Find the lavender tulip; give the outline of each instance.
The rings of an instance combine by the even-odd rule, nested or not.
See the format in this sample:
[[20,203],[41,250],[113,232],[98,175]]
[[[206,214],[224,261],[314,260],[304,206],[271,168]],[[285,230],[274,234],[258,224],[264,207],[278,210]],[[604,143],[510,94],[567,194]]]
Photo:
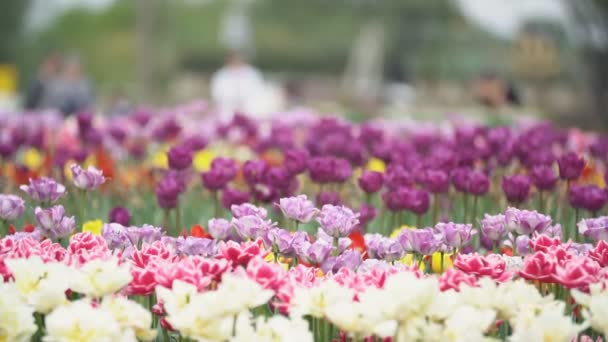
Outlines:
[[90,165],[87,170],[82,169],[79,165],[73,163],[70,167],[73,177],[73,182],[76,187],[85,190],[90,190],[94,189],[98,187],[105,182],[106,178],[103,175],[102,171]]
[[208,229],[209,233],[214,239],[219,240],[224,240],[229,237],[232,229],[232,225],[228,220],[221,218],[213,218],[208,221]]
[[64,206],[58,205],[47,209],[43,209],[39,207],[35,208],[35,215],[38,227],[43,235],[52,239],[56,239],[69,236],[75,230],[75,220],[73,216],[69,217],[65,216],[65,211]]
[[266,238],[268,247],[273,249],[277,253],[286,256],[293,254],[294,250],[292,245],[294,237],[287,231],[283,229],[279,228],[274,228],[269,230]]
[[211,257],[215,255],[217,251],[217,246],[214,240],[189,236],[187,237],[178,237],[176,241],[176,249],[179,255],[198,255],[206,257]]
[[453,249],[459,249],[466,245],[470,242],[472,238],[477,232],[473,228],[471,224],[458,224],[450,222],[448,223],[438,223],[435,227],[435,231],[439,232],[443,238],[443,242],[448,248]]
[[140,245],[141,243],[145,243],[149,244],[155,241],[160,240],[163,235],[163,231],[162,228],[153,226],[145,223],[142,227],[133,226],[127,227],[125,231],[131,242],[135,245]]
[[333,248],[331,244],[323,240],[318,240],[311,244],[307,244],[302,248],[304,253],[304,257],[311,263],[319,265],[326,260],[329,256]]
[[9,194],[0,194],[0,218],[5,221],[10,221],[15,219],[22,215],[25,209],[25,202],[19,197],[15,195]]
[[527,255],[530,251],[530,240],[529,236],[525,235],[521,235],[516,238],[515,244],[516,248],[516,253],[519,255]]
[[21,185],[20,189],[25,192],[34,200],[41,203],[53,203],[61,197],[66,194],[66,188],[62,184],[58,183],[52,179],[44,177],[35,180],[29,179],[29,185]]
[[343,206],[324,205],[317,219],[322,229],[329,235],[335,238],[349,235],[350,233],[359,222],[358,217],[359,215],[354,213],[351,209]]
[[602,217],[586,219],[581,220],[577,225],[579,233],[595,241],[604,240],[608,240],[608,216],[602,216]]
[[505,219],[507,223],[507,230],[516,232],[521,235],[529,235],[533,233],[542,231],[548,227],[551,223],[551,217],[541,214],[536,211],[522,210],[510,207],[505,212]]
[[257,216],[263,219],[267,219],[267,210],[262,207],[258,207],[252,204],[248,203],[243,203],[245,204],[235,205],[231,206],[231,211],[234,217],[237,218],[250,215]]
[[300,195],[292,197],[284,198],[280,198],[278,206],[285,216],[290,219],[297,221],[301,223],[307,223],[311,221],[319,212],[319,211],[314,205],[312,201],[308,200],[306,195]]
[[483,235],[492,241],[498,241],[502,239],[506,235],[507,231],[506,227],[507,223],[506,220],[505,215],[501,214],[493,215],[484,214],[484,219],[481,220],[481,231]]
[[[426,228],[422,229],[409,230],[409,242],[413,251],[419,254],[424,255],[430,255],[439,250],[441,243],[441,238],[435,235],[435,234],[431,228]],[[405,245],[403,249],[406,249]]]
[[274,223],[270,220],[265,220],[257,216],[250,215],[232,219],[232,224],[235,228],[238,235],[245,239],[255,239],[266,236],[269,230],[275,227]]
[[114,249],[123,249],[134,244],[129,238],[126,232],[126,227],[119,223],[107,223],[102,226],[101,236],[105,239],[107,243],[109,248]]

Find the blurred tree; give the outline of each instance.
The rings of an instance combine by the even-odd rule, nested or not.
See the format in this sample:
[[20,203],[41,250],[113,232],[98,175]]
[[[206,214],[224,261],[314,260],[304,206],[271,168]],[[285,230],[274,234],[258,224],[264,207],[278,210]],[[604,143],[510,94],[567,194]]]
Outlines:
[[568,4],[574,17],[577,31],[577,41],[581,44],[580,49],[586,70],[586,74],[593,100],[593,108],[591,109],[593,113],[602,117],[605,123],[608,123],[608,1],[604,0],[568,0]]
[[23,31],[23,25],[26,14],[30,4],[30,0],[22,0],[18,1],[2,1],[0,4],[0,63],[14,63],[18,58],[18,51],[21,46],[21,34]]

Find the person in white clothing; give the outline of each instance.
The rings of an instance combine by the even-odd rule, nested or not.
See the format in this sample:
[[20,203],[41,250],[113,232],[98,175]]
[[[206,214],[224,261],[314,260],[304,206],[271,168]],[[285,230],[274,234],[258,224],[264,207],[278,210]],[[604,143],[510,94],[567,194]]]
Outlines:
[[254,67],[247,63],[243,56],[236,52],[228,54],[225,65],[213,75],[211,82],[211,95],[223,118],[230,119],[235,113],[240,111],[246,114],[253,114],[250,112],[254,109],[256,98],[264,91],[264,82],[261,73]]

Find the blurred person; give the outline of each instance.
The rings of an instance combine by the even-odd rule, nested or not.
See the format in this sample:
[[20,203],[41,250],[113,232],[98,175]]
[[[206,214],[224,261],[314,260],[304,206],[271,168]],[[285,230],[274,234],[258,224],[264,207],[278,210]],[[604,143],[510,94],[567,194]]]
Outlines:
[[26,93],[24,107],[29,110],[42,109],[59,108],[61,104],[61,96],[59,93],[59,84],[60,72],[62,64],[62,58],[60,54],[54,51],[50,53],[45,57],[40,66],[35,79]]
[[87,108],[91,106],[93,102],[93,91],[92,86],[89,80],[85,75],[83,71],[80,59],[76,56],[70,56],[65,60],[61,75],[60,89],[61,97],[61,103],[60,110],[66,115],[72,114]]
[[237,52],[231,52],[227,57],[224,66],[213,75],[211,82],[211,95],[223,118],[230,119],[235,112],[240,111],[250,114],[251,110],[256,107],[255,100],[264,89],[264,83],[262,75],[259,70],[248,63],[243,55]]

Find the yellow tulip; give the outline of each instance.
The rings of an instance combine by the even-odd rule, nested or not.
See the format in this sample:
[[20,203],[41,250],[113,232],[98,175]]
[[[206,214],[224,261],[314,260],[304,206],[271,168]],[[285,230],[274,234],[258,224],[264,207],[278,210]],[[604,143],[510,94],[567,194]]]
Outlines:
[[38,170],[42,165],[44,161],[43,155],[36,149],[34,148],[30,148],[25,151],[25,152],[23,156],[23,162],[25,166],[27,166],[28,169],[33,170]]
[[207,149],[205,149],[195,153],[193,157],[193,166],[196,171],[201,172],[205,172],[209,170],[212,162],[215,157],[215,153]]
[[84,232],[88,232],[94,235],[101,235],[101,231],[102,229],[103,223],[101,220],[97,219],[98,220],[91,220],[84,223],[82,227],[82,231]]
[[167,169],[168,167],[168,159],[167,152],[165,151],[157,151],[152,157],[151,163],[153,167],[160,169]]
[[[441,273],[441,253],[439,252],[435,252],[432,256],[432,269],[434,273]],[[451,258],[451,254],[444,253],[443,260],[443,271],[453,268],[453,263]]]
[[385,172],[386,167],[385,163],[381,159],[375,158],[371,158],[368,162],[366,166],[366,169],[370,171],[383,172],[381,173]]

